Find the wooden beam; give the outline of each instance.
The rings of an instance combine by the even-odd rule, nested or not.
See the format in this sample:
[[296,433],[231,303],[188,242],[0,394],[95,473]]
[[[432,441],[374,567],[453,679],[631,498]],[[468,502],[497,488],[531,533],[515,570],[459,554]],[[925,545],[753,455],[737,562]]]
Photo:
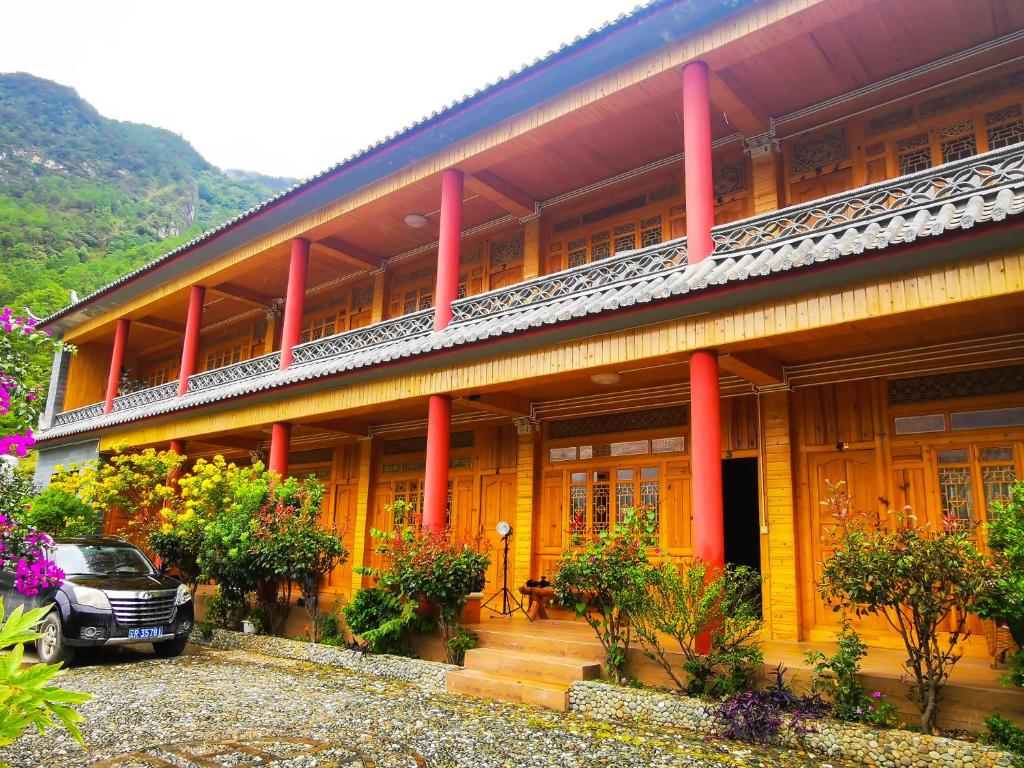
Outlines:
[[491,172],[485,170],[474,174],[467,174],[465,178],[465,186],[471,191],[510,212],[519,216],[526,216],[534,213],[536,206],[535,200],[529,195]]
[[250,451],[254,451],[258,449],[259,439],[255,437],[246,437],[239,435],[222,435],[224,436],[204,437],[192,442],[203,445],[208,445]]
[[720,366],[723,370],[743,378],[757,386],[765,386],[782,384],[785,380],[784,367],[781,362],[767,353],[758,351],[750,351],[738,353],[730,353],[722,355],[719,360]]
[[313,254],[320,253],[350,266],[354,266],[360,269],[372,271],[379,270],[381,265],[380,257],[361,248],[335,237],[330,237],[312,243]]
[[220,286],[206,288],[210,293],[264,310],[268,310],[276,298],[246,288],[229,283],[222,283]]
[[531,402],[518,396],[500,393],[473,395],[466,397],[455,398],[454,403],[476,410],[508,416],[515,418],[531,415]]
[[184,325],[154,317],[146,317],[132,320],[136,325],[160,331],[179,335],[183,335],[185,330]]
[[369,432],[370,422],[358,419],[353,419],[332,419],[323,421],[307,422],[300,425],[304,427],[320,431],[350,436],[363,437],[367,436]]
[[747,91],[726,71],[712,69],[709,73],[711,99],[715,107],[726,115],[727,121],[748,138],[768,131],[771,127],[769,115]]

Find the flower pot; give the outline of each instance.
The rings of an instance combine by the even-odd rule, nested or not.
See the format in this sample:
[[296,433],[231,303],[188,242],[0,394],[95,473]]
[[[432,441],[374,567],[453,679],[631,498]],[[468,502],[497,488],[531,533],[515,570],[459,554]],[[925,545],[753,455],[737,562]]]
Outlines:
[[252,622],[247,620],[243,620],[242,625],[243,633],[250,634],[256,634],[256,626]]

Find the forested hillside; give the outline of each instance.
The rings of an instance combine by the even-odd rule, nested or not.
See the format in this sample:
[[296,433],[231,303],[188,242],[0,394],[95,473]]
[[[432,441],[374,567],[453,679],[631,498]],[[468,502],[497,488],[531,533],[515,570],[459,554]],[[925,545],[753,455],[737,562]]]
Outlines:
[[44,315],[68,304],[71,289],[82,295],[179,245],[210,226],[231,217],[292,183],[292,179],[277,179],[243,171],[221,171],[206,161],[187,141],[167,130],[105,118],[70,88],[26,74],[0,74],[0,305]]

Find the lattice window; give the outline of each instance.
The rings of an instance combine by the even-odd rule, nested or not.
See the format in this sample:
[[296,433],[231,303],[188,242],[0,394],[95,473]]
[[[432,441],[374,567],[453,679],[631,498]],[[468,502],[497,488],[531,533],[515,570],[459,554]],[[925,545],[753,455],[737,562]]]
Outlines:
[[243,351],[243,343],[239,341],[233,344],[221,346],[207,352],[204,357],[204,370],[210,370],[227,366],[236,363],[241,362]]
[[660,504],[661,496],[660,469],[656,467],[641,468],[639,490],[640,506],[653,512],[656,532],[660,526]]
[[582,265],[587,263],[587,247],[585,238],[578,238],[569,242],[568,249],[568,265],[570,268]]
[[609,530],[611,510],[611,488],[609,480],[609,472],[593,472],[595,481],[592,486],[591,498],[592,502],[591,506],[592,514],[591,529],[594,533],[598,533]]
[[586,481],[586,473],[572,473],[571,480],[569,502],[569,531],[575,535],[584,535],[587,531],[587,509],[588,489]]
[[635,508],[636,504],[635,499],[635,470],[631,469],[617,469],[616,474],[615,497],[615,513],[617,522],[622,522],[626,510]]
[[945,163],[974,156],[977,152],[977,140],[975,134],[975,125],[973,119],[965,119],[942,127],[939,132],[941,160]]
[[614,230],[614,252],[619,253],[635,249],[636,245],[636,224],[632,222],[617,225]]
[[549,425],[549,437],[553,439],[580,436],[662,428],[686,425],[686,409],[682,406],[669,406],[641,411],[635,411],[584,417],[575,419],[551,421]]
[[900,176],[926,169],[932,167],[931,150],[929,144],[929,138],[927,133],[921,133],[896,141],[896,149]]
[[992,510],[992,505],[997,502],[1004,503],[1010,499],[1011,488],[1017,477],[1017,469],[1014,459],[1014,452],[1012,446],[986,446],[979,449],[979,459],[981,474],[983,498],[986,512],[990,517]]
[[146,383],[146,387],[153,387],[162,385],[174,380],[177,375],[177,370],[178,364],[172,357],[147,364],[141,366],[141,377]]
[[920,403],[948,399],[1024,392],[1024,365],[1017,365],[891,380],[888,385],[890,403],[896,405],[912,403]]
[[642,508],[650,509],[655,515],[656,532],[661,498],[661,470],[657,467],[619,467],[614,470],[603,469],[572,472],[570,476],[569,495],[569,531],[576,535],[596,535],[610,528],[612,521],[621,522],[627,510]]
[[333,311],[328,314],[324,314],[317,317],[312,318],[304,324],[300,336],[300,344],[336,334],[337,324],[337,312]]
[[590,241],[591,247],[591,261],[595,261],[607,258],[611,255],[611,250],[610,233],[606,231],[591,235]]
[[[423,506],[423,482],[419,480],[411,480],[409,481],[396,481],[393,485],[393,491],[391,501],[392,505],[395,501],[402,501],[407,502],[413,505],[413,512],[422,510]],[[397,527],[409,524],[411,520],[395,514],[392,521],[393,526]]]
[[421,295],[419,299],[419,304],[418,308],[421,310],[430,309],[433,305],[433,297],[430,293],[425,295]]
[[968,449],[946,449],[938,451],[938,480],[943,514],[967,520],[973,519],[974,505]]
[[1021,107],[1017,105],[1011,105],[1001,109],[990,112],[985,115],[986,129],[986,135],[989,149],[997,149],[1024,141],[1024,121]]
[[641,241],[640,244],[642,248],[659,244],[663,241],[663,228],[662,217],[661,215],[644,218],[640,224],[641,230],[640,237]]

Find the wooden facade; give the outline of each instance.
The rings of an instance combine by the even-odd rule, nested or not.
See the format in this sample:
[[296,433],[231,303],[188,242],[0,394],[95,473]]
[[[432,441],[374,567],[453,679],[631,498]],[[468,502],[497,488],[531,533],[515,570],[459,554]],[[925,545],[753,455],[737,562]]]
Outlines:
[[[647,53],[428,153],[394,171],[240,242],[205,254],[187,269],[126,291],[115,306],[99,306],[54,324],[79,350],[67,372],[62,407],[68,413],[103,400],[116,319],[132,320],[124,362],[129,377],[156,391],[178,378],[188,289],[207,287],[196,372],[217,374],[247,361],[270,361],[252,377],[276,375],[292,239],[311,243],[299,345],[381,328],[401,329],[371,343],[380,359],[314,377],[276,380],[262,390],[233,394],[240,377],[210,384],[204,398],[79,430],[43,432],[43,448],[57,450],[80,434],[99,440],[100,451],[122,444],[162,447],[183,439],[190,457],[223,452],[242,462],[267,452],[272,424],[290,424],[289,473],[317,475],[326,485],[323,524],[342,531],[352,557],[322,584],[325,594],[345,600],[365,582],[354,566],[376,563],[370,531],[395,525],[387,510],[399,498],[421,505],[427,459],[427,402],[433,395],[451,398],[447,520],[460,537],[498,552],[497,521],[511,522],[511,584],[551,575],[572,533],[599,534],[626,508],[644,504],[658,510],[658,556],[683,560],[696,554],[689,355],[709,348],[718,354],[726,557],[761,570],[766,634],[778,641],[824,641],[835,635],[836,619],[814,590],[829,522],[821,504],[829,482],[844,481],[858,506],[896,524],[900,511],[910,506],[918,524],[935,526],[945,512],[980,521],[1024,469],[1024,248],[1011,180],[979,205],[967,194],[858,230],[870,217],[968,181],[998,176],[993,154],[1005,160],[1024,139],[1022,9],[1005,0],[987,0],[978,19],[953,0],[849,3],[835,0],[777,0],[738,8]],[[680,120],[681,67],[699,57],[710,70],[715,264],[737,252],[751,259],[785,239],[791,249],[770,269],[664,296],[636,295],[586,314],[559,316],[560,282],[590,274],[580,292],[592,291],[606,265],[638,264],[607,283],[625,290],[643,273],[642,254],[682,247],[688,234]],[[418,333],[399,323],[434,309],[438,289],[440,172],[454,168],[465,176],[457,296],[496,301],[492,322],[502,322],[545,286],[520,326],[503,337],[444,338],[434,349],[387,357],[386,351]],[[803,252],[829,238],[837,244],[802,276],[788,273]],[[871,644],[894,645],[898,641],[877,621],[860,627]],[[900,31],[893,45],[880,46],[877,31],[887,24]],[[903,185],[908,183],[938,173],[926,195]],[[929,222],[890,242],[907,221]],[[500,586],[495,557],[485,593]],[[403,224],[412,213],[428,222],[420,229]],[[338,347],[337,364],[360,350]],[[870,242],[842,250],[854,234]]]

